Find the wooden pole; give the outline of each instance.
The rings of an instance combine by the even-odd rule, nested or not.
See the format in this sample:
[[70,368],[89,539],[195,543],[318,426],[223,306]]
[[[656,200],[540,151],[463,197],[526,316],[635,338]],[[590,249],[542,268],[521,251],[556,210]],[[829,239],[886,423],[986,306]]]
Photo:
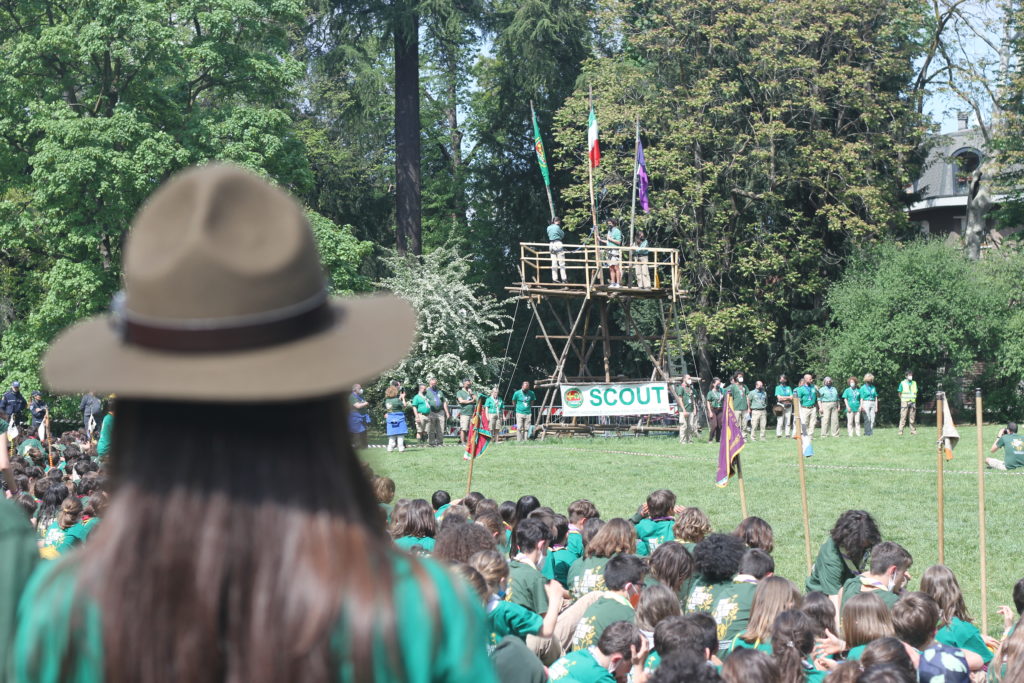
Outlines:
[[[603,284],[603,269],[601,269],[600,260],[599,239],[596,210],[593,167],[589,153],[589,131],[588,138],[587,160],[589,183],[589,192],[592,215],[592,234],[594,239],[595,261],[596,267],[598,271],[601,283]],[[592,86],[588,86],[590,110],[593,110]],[[588,132],[589,130],[589,119],[588,121]]]
[[977,436],[978,486],[979,545],[980,565],[982,634],[988,634],[987,615],[987,573],[985,483],[984,479],[986,463],[985,459],[982,428],[983,413],[982,402],[982,393],[980,388],[975,388],[975,397],[976,426]]
[[[803,523],[806,566],[809,575],[812,568],[811,544],[809,521],[809,514],[807,490],[802,437],[795,438],[797,445],[798,461]],[[802,435],[802,428],[798,409],[795,404],[793,408],[794,434]]]
[[735,467],[738,480],[740,497],[742,518],[746,519],[748,515],[743,476],[741,462],[741,456],[737,455],[735,459]]
[[[551,221],[554,222],[556,216],[553,204],[553,200],[550,186],[547,180],[545,178],[545,188],[549,205]],[[531,123],[536,124],[536,116],[532,99],[530,100],[531,114]]]
[[478,396],[471,421],[471,428],[467,434],[466,452],[469,456],[469,468],[466,492],[467,497],[471,491],[472,487],[473,468],[476,459],[475,448],[475,444],[472,443],[470,436],[472,434],[475,440],[477,436],[476,431],[479,427],[481,407],[483,403]]
[[636,120],[633,177],[631,207],[629,245],[634,246],[634,233],[636,202],[637,186],[638,164],[638,154],[640,138],[639,137],[639,115]]
[[938,436],[937,455],[937,525],[938,547],[938,564],[944,564],[944,453],[942,433],[943,425],[943,408],[944,394],[940,390],[936,395],[936,419]]

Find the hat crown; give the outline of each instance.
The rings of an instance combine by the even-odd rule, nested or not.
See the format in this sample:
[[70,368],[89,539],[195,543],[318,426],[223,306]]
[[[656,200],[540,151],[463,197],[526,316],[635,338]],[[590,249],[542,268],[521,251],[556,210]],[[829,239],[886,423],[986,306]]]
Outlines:
[[232,166],[213,165],[185,171],[168,181],[147,201],[136,216],[125,248],[124,266],[126,315],[137,320],[170,325],[226,325],[294,308],[324,296],[326,284],[315,242],[302,208],[284,192],[252,174]]

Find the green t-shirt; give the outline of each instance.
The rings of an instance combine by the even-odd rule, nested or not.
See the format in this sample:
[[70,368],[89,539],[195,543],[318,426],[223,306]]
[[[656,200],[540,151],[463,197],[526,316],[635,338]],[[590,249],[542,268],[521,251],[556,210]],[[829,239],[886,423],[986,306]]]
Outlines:
[[755,649],[770,655],[774,652],[770,642],[749,642],[743,639],[740,634],[733,638],[729,645],[726,655],[730,654],[737,649]]
[[570,527],[567,539],[567,550],[574,555],[576,560],[582,558],[585,549],[583,543],[582,534],[580,530],[574,527]]
[[61,554],[67,553],[74,548],[85,543],[88,537],[97,527],[100,520],[99,518],[91,518],[83,522],[80,522],[67,529],[61,541],[56,547],[57,552]]
[[603,570],[609,558],[591,557],[576,560],[569,569],[567,579],[573,599],[578,599],[591,592],[597,590],[602,591],[606,590],[603,574]]
[[469,403],[459,403],[459,411],[461,416],[472,416],[475,406],[474,396],[472,392],[461,388],[456,395],[457,399],[472,401]]
[[635,621],[635,611],[626,598],[616,593],[607,593],[587,608],[577,626],[572,643],[572,647],[577,650],[592,646],[597,644],[605,628],[617,621],[627,621],[631,623]]
[[747,398],[748,398],[749,406],[751,410],[766,410],[768,397],[766,392],[763,390],[755,390],[750,391]]
[[688,412],[693,410],[693,393],[686,391],[683,384],[676,384],[673,389],[682,404],[684,409]]
[[[372,644],[373,680],[382,681],[400,680],[396,666],[401,666],[407,683],[431,683],[438,681],[465,683],[496,683],[497,679],[487,656],[487,635],[481,606],[461,583],[457,584],[439,564],[424,559],[414,560],[394,552],[391,556],[397,661],[392,657],[384,636],[378,637]],[[80,562],[72,556],[66,561],[47,563],[34,574],[22,597],[18,608],[19,628],[12,651],[13,681],[20,683],[101,683],[104,679],[102,616],[97,605],[85,594],[76,595],[76,572]],[[350,683],[354,680],[348,654],[352,645],[343,622],[339,621],[330,642],[338,665],[336,681]],[[424,600],[424,585],[436,593],[436,599]],[[414,564],[423,569],[417,574],[413,570]],[[443,605],[443,615],[436,612]]]
[[429,414],[430,410],[430,407],[425,395],[417,393],[412,399],[411,404],[418,414]]
[[866,650],[867,644],[863,644],[854,647],[849,650],[846,655],[846,660],[857,661],[861,659],[865,650]]
[[491,644],[495,645],[507,635],[513,635],[525,640],[525,635],[534,635],[541,631],[543,624],[543,618],[538,614],[518,604],[504,600],[493,599],[488,605],[487,620],[490,631]]
[[733,383],[727,388],[727,392],[732,398],[732,406],[734,410],[746,410],[748,407],[747,399],[748,391],[744,384],[737,384]]
[[549,680],[556,681],[561,680],[576,683],[616,683],[616,679],[613,674],[599,664],[595,657],[594,648],[588,648],[569,653],[555,662],[548,670]]
[[404,536],[394,540],[395,546],[411,553],[420,555],[429,554],[433,552],[435,545],[435,539],[432,537],[424,537]]
[[861,401],[877,401],[877,391],[874,385],[865,383],[859,389]]
[[540,571],[528,563],[513,559],[509,564],[509,582],[506,600],[520,605],[540,615],[546,613],[548,606],[548,601],[545,589],[546,581]]
[[862,582],[860,577],[850,578],[843,586],[840,609],[840,614],[850,598],[862,592],[871,592],[878,596],[891,609],[899,600],[899,595],[888,590],[884,590],[877,588],[873,589],[867,586]]
[[838,398],[839,398],[837,389],[833,386],[823,386],[819,391],[819,400],[823,403],[829,403],[838,402]]
[[993,657],[993,653],[986,645],[978,627],[973,624],[954,617],[949,624],[940,628],[936,634],[935,640],[945,645],[971,651],[981,656],[984,663],[988,664]]
[[1004,448],[1005,462],[1006,469],[1013,469],[1024,466],[1024,438],[1017,434],[1006,434],[998,438],[996,445]]
[[404,412],[404,405],[402,400],[400,397],[386,398],[384,402],[386,412]]
[[485,410],[490,415],[497,415],[503,411],[503,402],[501,398],[487,397],[485,404]]
[[548,677],[544,666],[538,657],[531,652],[523,640],[514,636],[506,636],[491,650],[490,657],[499,681],[514,681],[518,683],[546,683]]
[[694,586],[687,602],[687,612],[707,612],[715,619],[720,647],[727,647],[732,638],[746,630],[749,621],[751,608],[757,585],[753,583],[731,581],[717,584],[707,584],[699,580]]
[[722,407],[724,397],[724,393],[719,388],[710,390],[707,394],[707,400],[714,410]]
[[530,415],[532,405],[536,400],[536,394],[531,390],[523,391],[518,389],[513,395],[513,400],[515,404],[515,410],[517,414]]
[[612,227],[608,232],[607,239],[610,247],[614,248],[621,246],[623,237],[621,230],[617,227]]
[[108,412],[104,417],[102,423],[99,437],[97,445],[97,453],[100,457],[108,455],[111,448],[114,424],[114,415]]
[[561,241],[564,237],[564,232],[561,227],[557,224],[552,223],[548,225],[546,230],[549,241]]
[[552,548],[547,554],[545,562],[541,572],[545,579],[550,580],[557,580],[563,587],[568,588],[568,571],[577,558],[575,554],[567,547]]
[[844,558],[834,540],[829,537],[821,546],[806,583],[807,591],[819,591],[829,595],[838,595],[844,584],[851,579],[857,576],[856,567],[851,560]]
[[859,390],[857,388],[848,386],[843,392],[842,397],[848,404],[851,411],[856,412],[860,409],[861,397]]
[[40,559],[39,550],[37,546],[37,536],[21,507],[0,495],[0,677],[3,677],[4,667],[14,639],[14,634],[18,621],[16,617],[19,597]]
[[796,393],[802,407],[813,407],[817,405],[818,399],[818,390],[814,385],[808,386],[797,386]]
[[349,395],[350,406],[351,405],[355,411],[362,415],[368,414],[369,410],[369,406],[367,405],[360,408],[355,408],[356,403],[366,403],[365,398],[354,393]]
[[[775,388],[774,394],[776,398],[787,398],[793,396],[793,389],[788,385],[783,385],[779,384]],[[781,402],[785,404],[787,402]]]
[[29,448],[36,448],[43,452],[47,452],[41,441],[35,438],[31,438],[24,441],[18,446],[17,451],[18,455],[25,455]]
[[637,551],[637,556],[647,556],[653,553],[660,544],[674,540],[674,521],[671,517],[657,520],[649,519],[643,519],[635,526],[638,538]]

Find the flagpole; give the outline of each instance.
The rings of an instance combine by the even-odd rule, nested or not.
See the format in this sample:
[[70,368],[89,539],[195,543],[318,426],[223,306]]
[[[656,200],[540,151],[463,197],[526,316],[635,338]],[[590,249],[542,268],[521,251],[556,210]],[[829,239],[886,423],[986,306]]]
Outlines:
[[805,556],[808,574],[811,572],[812,566],[811,546],[809,520],[808,498],[807,494],[806,479],[802,439],[799,435],[803,433],[798,409],[794,406],[793,414],[794,420],[795,430],[798,454],[798,464],[801,498],[805,548]]
[[980,388],[975,388],[975,403],[977,435],[978,487],[980,573],[981,587],[981,605],[982,633],[987,635],[987,573],[986,540],[985,486],[984,477],[986,464],[985,460],[982,427],[983,412],[982,405],[982,392]]
[[936,418],[938,435],[937,458],[937,517],[938,553],[938,564],[944,564],[944,442],[942,434],[944,392],[938,391],[936,395]]
[[[553,223],[556,217],[554,208],[552,195],[549,183],[545,179],[545,188],[550,211],[551,220]],[[536,116],[532,99],[530,101],[531,117],[531,121],[536,127]]]
[[[470,455],[469,462],[469,468],[466,492],[467,497],[471,491],[474,465],[476,459],[475,446],[472,442],[479,438],[476,432],[479,428],[479,415],[482,403],[478,396],[471,421],[471,428],[467,433],[466,453]],[[469,439],[471,431],[473,435],[473,440]]]
[[735,459],[735,467],[738,480],[742,518],[746,519],[748,516],[744,482],[740,458],[738,454]]
[[[594,184],[593,163],[590,158],[589,137],[588,133],[588,145],[587,161],[589,180],[589,192],[592,215],[592,232],[595,244],[595,264],[597,264],[600,281],[604,283],[603,270],[600,266],[600,259],[599,240],[597,223],[595,193]],[[593,112],[592,86],[588,85],[590,111]],[[589,133],[589,117],[588,119],[588,131]]]

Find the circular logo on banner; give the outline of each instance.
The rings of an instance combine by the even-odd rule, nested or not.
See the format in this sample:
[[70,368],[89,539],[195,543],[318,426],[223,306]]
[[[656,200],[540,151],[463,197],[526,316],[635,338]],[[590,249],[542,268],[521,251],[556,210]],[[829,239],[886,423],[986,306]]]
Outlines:
[[567,406],[574,409],[582,406],[584,401],[583,392],[577,388],[570,388],[565,391],[564,395]]

